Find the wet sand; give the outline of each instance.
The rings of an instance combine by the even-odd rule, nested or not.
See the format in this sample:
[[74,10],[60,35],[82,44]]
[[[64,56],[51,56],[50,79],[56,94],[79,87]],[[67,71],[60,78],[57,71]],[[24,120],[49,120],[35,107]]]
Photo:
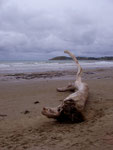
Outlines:
[[109,68],[107,69],[89,69],[85,70],[83,76],[83,80],[89,84],[90,92],[89,98],[86,106],[84,114],[86,118],[84,122],[77,124],[66,124],[60,123],[52,119],[49,119],[42,115],[41,116],[41,111],[44,106],[55,106],[59,105],[64,98],[70,94],[70,92],[60,93],[56,91],[56,88],[66,85],[69,82],[73,82],[75,77],[75,71],[51,72],[40,73],[18,74],[4,74],[0,75],[0,150],[25,150],[23,149],[32,150],[68,150],[112,150],[113,148],[113,68]]

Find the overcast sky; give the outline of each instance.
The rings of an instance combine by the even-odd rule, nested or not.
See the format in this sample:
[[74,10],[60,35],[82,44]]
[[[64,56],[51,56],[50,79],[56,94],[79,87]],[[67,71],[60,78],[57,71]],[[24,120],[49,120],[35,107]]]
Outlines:
[[13,59],[17,60],[22,59],[22,60],[27,59],[47,59],[55,56],[64,55],[63,50],[67,49],[71,51],[78,56],[97,56],[95,57],[113,55],[113,0],[0,0],[0,60],[9,60]]

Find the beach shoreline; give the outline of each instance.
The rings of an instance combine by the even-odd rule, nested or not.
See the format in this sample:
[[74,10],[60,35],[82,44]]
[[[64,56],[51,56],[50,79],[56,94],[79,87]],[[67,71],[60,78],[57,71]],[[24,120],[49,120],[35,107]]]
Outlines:
[[70,82],[73,82],[75,78],[76,70],[54,71],[39,73],[10,74],[1,74],[0,77],[0,150],[25,150],[23,149],[31,150],[50,150],[54,149],[65,150],[69,149],[72,150],[98,150],[102,149],[105,150],[107,149],[112,150],[113,148],[113,110],[113,91],[112,93],[113,85],[113,67],[108,68],[103,68],[85,69],[83,75],[83,80],[88,83],[90,89],[90,93],[88,101],[84,113],[86,117],[85,122],[78,124],[63,124],[59,123],[54,120],[47,118],[41,114],[41,111],[44,106],[48,106],[53,107],[59,105],[64,98],[70,94],[70,92],[59,93],[56,90],[57,87],[61,87],[66,85]]
[[[54,79],[52,80],[56,79],[60,80],[73,79],[71,80],[75,79],[76,74],[77,70],[76,68],[74,69],[66,70],[64,69],[61,71],[62,70],[52,71],[34,72],[30,72],[22,73],[24,72],[16,73],[0,73],[0,81],[20,81],[22,79],[23,81],[30,80],[41,80],[41,81],[46,79],[50,80],[48,79]],[[95,79],[100,77],[101,78],[112,78],[112,75],[113,67],[108,67],[100,68],[97,67],[93,68],[85,68],[83,72],[82,78],[86,80],[89,79]]]

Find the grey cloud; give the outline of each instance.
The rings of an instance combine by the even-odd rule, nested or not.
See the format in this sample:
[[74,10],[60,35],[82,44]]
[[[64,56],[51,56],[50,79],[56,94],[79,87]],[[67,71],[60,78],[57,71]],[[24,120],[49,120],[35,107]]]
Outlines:
[[92,1],[94,0],[70,0],[70,4],[68,0],[53,0],[55,1],[49,0],[47,2],[44,0],[33,0],[35,1],[27,0],[23,0],[22,2],[18,0],[12,0],[4,1],[0,1],[1,6],[0,13],[0,59],[42,59],[46,59],[52,57],[56,55],[63,55],[63,51],[66,49],[69,49],[77,55],[87,56],[94,56],[113,55],[113,36],[112,31],[113,33],[113,19],[112,21],[113,13],[113,5],[112,1],[108,0]]

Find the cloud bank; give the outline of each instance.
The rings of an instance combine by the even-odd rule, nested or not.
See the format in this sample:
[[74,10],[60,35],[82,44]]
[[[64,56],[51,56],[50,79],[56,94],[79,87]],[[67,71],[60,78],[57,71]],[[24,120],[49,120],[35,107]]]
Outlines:
[[65,49],[69,49],[78,56],[97,56],[95,57],[104,56],[108,56],[113,55],[113,0],[83,0],[85,1],[79,0],[47,0],[22,0],[24,1],[16,0],[0,0],[0,60],[12,60],[10,59],[16,60],[23,59],[21,60],[28,59],[38,59],[36,60],[47,59],[56,56],[60,55],[64,55],[63,52]]

